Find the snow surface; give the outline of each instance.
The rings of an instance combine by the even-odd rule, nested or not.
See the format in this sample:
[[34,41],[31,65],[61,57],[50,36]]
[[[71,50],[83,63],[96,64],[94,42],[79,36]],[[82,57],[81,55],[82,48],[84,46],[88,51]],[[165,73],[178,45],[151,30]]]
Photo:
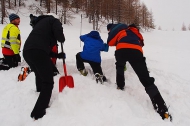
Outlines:
[[[39,95],[35,90],[35,76],[33,72],[22,82],[17,82],[17,77],[20,71],[21,66],[13,68],[8,71],[0,71],[0,94],[0,125],[3,126],[80,126],[162,126],[189,126],[190,122],[190,85],[189,81],[190,69],[189,65],[190,43],[189,31],[162,31],[142,32],[145,42],[145,46],[143,47],[150,75],[154,77],[156,81],[155,82],[167,104],[169,106],[169,111],[173,117],[173,122],[166,120],[162,120],[160,116],[154,111],[150,100],[144,89],[130,65],[127,62],[127,70],[125,73],[126,82],[125,91],[116,90],[115,78],[116,74],[114,53],[115,47],[110,48],[109,52],[102,52],[102,68],[105,75],[110,81],[110,83],[98,84],[94,80],[93,76],[89,74],[87,77],[80,75],[76,68],[76,64],[75,55],[82,50],[83,43],[80,44],[79,36],[81,24],[80,19],[80,15],[72,15],[76,18],[72,21],[72,25],[63,25],[66,39],[64,46],[64,50],[66,53],[66,62],[68,74],[69,75],[73,76],[75,86],[73,89],[66,87],[61,94],[58,91],[59,78],[63,75],[62,59],[57,61],[57,67],[61,74],[54,77],[54,87],[50,103],[50,108],[46,109],[46,115],[42,118],[35,121],[29,116],[34,106]],[[24,9],[21,9],[25,13],[21,15],[21,20],[20,27],[22,42],[22,47],[32,28],[29,24],[29,12]],[[92,24],[87,24],[88,20],[84,18],[82,24],[82,34],[89,33],[92,29]],[[106,25],[101,26],[101,34],[102,38],[106,43],[107,37]],[[86,69],[91,69],[89,65],[85,63]],[[1,32],[5,24],[4,24],[0,26],[0,30]]]

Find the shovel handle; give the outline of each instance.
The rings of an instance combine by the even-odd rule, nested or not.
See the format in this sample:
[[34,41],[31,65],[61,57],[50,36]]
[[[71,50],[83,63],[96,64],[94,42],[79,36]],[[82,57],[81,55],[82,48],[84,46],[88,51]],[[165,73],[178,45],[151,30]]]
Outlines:
[[[65,76],[67,76],[67,72],[66,68],[65,59],[63,58],[62,57],[63,61],[63,65]],[[61,43],[61,49],[62,53],[64,53],[63,48],[63,43]]]

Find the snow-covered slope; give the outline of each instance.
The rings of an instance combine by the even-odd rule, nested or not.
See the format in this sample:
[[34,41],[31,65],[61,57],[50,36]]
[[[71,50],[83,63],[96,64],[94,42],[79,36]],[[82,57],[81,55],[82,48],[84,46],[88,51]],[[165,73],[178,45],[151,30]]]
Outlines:
[[[22,82],[17,82],[17,77],[20,71],[21,66],[11,69],[8,71],[0,71],[0,94],[0,118],[1,126],[82,126],[154,126],[188,126],[190,123],[189,119],[190,117],[190,97],[189,95],[190,89],[189,77],[190,73],[189,68],[190,61],[188,57],[190,53],[189,49],[190,43],[189,32],[163,31],[143,32],[145,42],[144,53],[146,57],[147,65],[151,75],[156,79],[155,83],[158,87],[169,108],[170,112],[173,116],[173,123],[163,119],[154,111],[151,102],[144,89],[130,65],[127,63],[127,70],[125,73],[126,82],[125,91],[116,90],[115,77],[115,71],[114,47],[110,48],[109,52],[102,52],[102,68],[104,73],[110,82],[102,85],[96,83],[92,75],[90,74],[86,77],[80,75],[76,68],[76,64],[75,55],[82,50],[83,43],[80,44],[79,38],[81,25],[80,20],[80,15],[74,15],[76,18],[72,21],[72,25],[63,25],[66,39],[64,46],[64,50],[67,56],[66,61],[68,74],[73,76],[75,87],[72,89],[66,87],[61,94],[58,91],[59,78],[63,75],[63,71],[62,60],[58,60],[57,66],[61,74],[53,78],[55,82],[52,96],[50,104],[50,108],[47,109],[47,114],[42,118],[34,122],[30,117],[30,114],[34,106],[39,94],[35,92],[35,77],[33,72]],[[22,47],[32,28],[29,25],[29,12],[23,9],[25,16],[21,16],[21,23],[19,26],[21,31],[22,41]],[[92,25],[87,23],[87,19],[84,18],[82,26],[82,34],[86,34],[92,30]],[[107,36],[106,26],[103,25],[100,33],[104,41],[106,42]],[[89,65],[85,63],[86,69],[91,69]],[[5,25],[0,25],[0,30],[2,30]]]

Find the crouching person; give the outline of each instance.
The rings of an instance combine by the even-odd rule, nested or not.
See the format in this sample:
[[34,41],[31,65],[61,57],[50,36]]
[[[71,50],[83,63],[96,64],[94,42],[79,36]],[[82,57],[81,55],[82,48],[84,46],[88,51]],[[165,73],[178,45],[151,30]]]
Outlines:
[[101,66],[101,57],[100,52],[103,51],[108,51],[108,47],[107,44],[104,43],[100,36],[98,31],[91,31],[90,33],[83,35],[80,36],[80,39],[83,43],[84,41],[83,51],[76,54],[76,63],[78,71],[84,76],[86,76],[88,73],[86,69],[85,68],[84,63],[89,63],[91,67],[96,78],[96,82],[98,83],[98,82],[102,83],[108,80],[106,78],[103,74]]
[[5,26],[2,33],[1,48],[2,46],[2,53],[4,57],[5,58],[1,58],[0,69],[1,70],[9,70],[10,68],[17,67],[19,62],[21,62],[20,51],[21,42],[20,31],[18,27],[18,26],[20,23],[20,17],[17,15],[13,13],[9,15],[9,17],[10,23]]

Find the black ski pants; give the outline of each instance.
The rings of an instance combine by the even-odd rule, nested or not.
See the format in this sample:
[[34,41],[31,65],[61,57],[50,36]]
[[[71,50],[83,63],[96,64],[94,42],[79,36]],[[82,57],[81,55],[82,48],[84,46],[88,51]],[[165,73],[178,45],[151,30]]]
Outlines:
[[1,65],[0,66],[0,70],[9,70],[11,68],[19,66],[18,65],[18,63],[15,58],[14,55],[4,55],[4,59]]
[[85,69],[84,62],[87,63],[89,63],[92,69],[94,74],[97,73],[101,74],[102,76],[103,74],[101,66],[101,63],[99,63],[87,60],[81,58],[80,53],[80,52],[76,54],[76,62],[77,68],[79,71]]
[[51,96],[54,83],[53,78],[53,73],[52,62],[49,55],[45,52],[41,50],[35,49],[31,50],[28,50],[23,52],[23,56],[25,60],[34,72],[36,77],[36,86],[37,92],[40,92],[40,94],[35,105],[33,110],[31,114],[31,117],[37,119],[43,117],[44,114],[45,116],[45,110],[48,106]]
[[127,61],[128,61],[137,75],[140,81],[145,88],[146,91],[148,95],[152,98],[157,94],[159,93],[159,92],[155,84],[154,83],[154,78],[149,76],[149,71],[148,71],[146,63],[145,58],[142,53],[138,50],[134,49],[120,49],[115,51],[116,65],[116,82],[118,86],[118,87],[123,88],[125,85],[124,71],[124,67]]

